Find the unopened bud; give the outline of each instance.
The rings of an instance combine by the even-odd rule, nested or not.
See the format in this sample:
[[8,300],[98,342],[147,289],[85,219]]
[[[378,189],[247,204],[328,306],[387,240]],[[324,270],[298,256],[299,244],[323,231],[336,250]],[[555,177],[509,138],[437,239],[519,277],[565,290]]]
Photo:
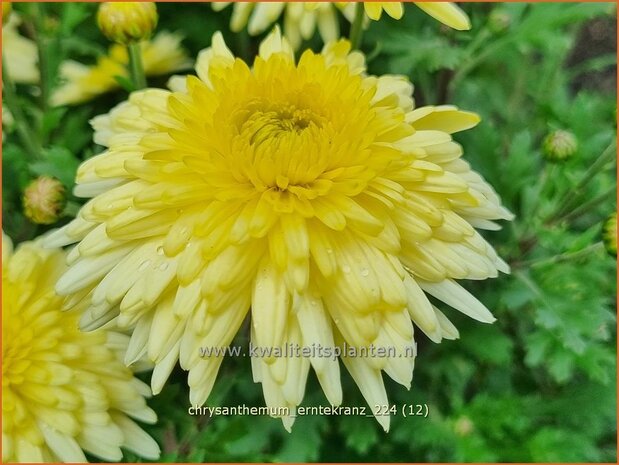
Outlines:
[[455,422],[454,426],[454,430],[457,435],[464,437],[470,435],[473,431],[475,429],[474,424],[468,416],[462,416]]
[[509,29],[511,22],[511,16],[500,8],[493,9],[488,18],[488,26],[491,31],[496,34],[502,33]]
[[29,184],[24,191],[23,200],[24,213],[26,217],[36,224],[52,224],[58,220],[63,210],[66,203],[66,194],[64,186],[56,179],[48,176],[41,176]]
[[559,162],[564,161],[572,157],[578,151],[578,143],[576,137],[571,132],[563,130],[556,130],[548,135],[544,140],[543,145],[543,152],[544,156],[548,161]]
[[100,5],[97,16],[97,23],[99,28],[106,37],[110,40],[117,43],[125,44],[149,39],[157,24],[158,20],[158,14],[155,2],[105,2]]
[[603,238],[606,250],[610,255],[617,256],[617,213],[615,212],[607,219],[604,225]]

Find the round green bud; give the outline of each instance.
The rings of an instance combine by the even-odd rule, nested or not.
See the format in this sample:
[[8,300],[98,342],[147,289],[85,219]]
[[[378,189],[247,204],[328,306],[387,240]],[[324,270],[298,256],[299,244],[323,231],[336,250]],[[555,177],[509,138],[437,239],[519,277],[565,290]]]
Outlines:
[[46,176],[41,176],[29,184],[26,188],[23,195],[23,201],[24,213],[27,218],[34,223],[39,224],[53,224],[59,219],[66,203],[66,192],[64,187],[57,179]]
[[458,436],[465,437],[471,434],[475,430],[475,426],[471,419],[467,416],[462,416],[455,421],[454,427],[454,431]]
[[149,39],[157,25],[158,19],[158,14],[155,2],[105,2],[100,5],[97,16],[97,23],[99,28],[106,37],[111,41],[122,44],[127,44]]
[[556,130],[549,134],[544,139],[542,148],[544,157],[549,161],[554,162],[562,162],[572,157],[578,151],[578,142],[575,136],[571,132],[563,130]]
[[495,34],[500,34],[508,30],[511,24],[511,16],[500,8],[494,8],[491,12],[488,18],[488,26],[489,30]]

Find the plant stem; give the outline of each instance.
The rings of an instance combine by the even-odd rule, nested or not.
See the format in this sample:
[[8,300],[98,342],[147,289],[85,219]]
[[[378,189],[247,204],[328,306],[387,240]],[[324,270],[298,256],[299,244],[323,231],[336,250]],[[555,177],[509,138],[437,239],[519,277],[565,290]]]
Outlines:
[[616,195],[616,188],[614,185],[612,188],[601,194],[597,197],[581,205],[568,213],[564,216],[556,219],[557,222],[564,220],[565,221],[574,219],[585,213],[589,212],[592,208],[605,201],[612,198]]
[[50,87],[49,66],[47,46],[47,40],[44,33],[44,15],[41,3],[31,3],[32,13],[32,17],[34,24],[34,37],[37,45],[38,59],[40,74],[41,106],[44,111],[47,110],[50,92]]
[[132,42],[127,45],[129,58],[129,68],[131,79],[133,84],[134,90],[139,90],[145,88],[147,85],[143,67],[140,44],[137,42]]
[[26,151],[35,159],[39,158],[41,154],[41,149],[37,144],[35,135],[30,132],[31,125],[28,122],[18,100],[14,83],[11,78],[9,72],[4,56],[2,62],[2,73],[4,102],[14,118],[16,131]]
[[355,5],[355,14],[353,22],[351,27],[350,34],[350,39],[352,50],[356,50],[360,48],[363,31],[364,13],[364,3],[359,1]]
[[603,250],[604,246],[603,242],[598,242],[578,251],[560,254],[552,257],[541,259],[533,260],[526,262],[522,262],[521,266],[539,267],[540,266],[549,265],[563,262],[584,257],[599,250]]
[[567,192],[559,203],[559,207],[554,215],[548,219],[548,222],[553,222],[569,211],[572,204],[579,196],[583,187],[601,170],[605,168],[606,164],[610,162],[614,157],[615,147],[614,142],[609,145],[589,168],[574,188]]

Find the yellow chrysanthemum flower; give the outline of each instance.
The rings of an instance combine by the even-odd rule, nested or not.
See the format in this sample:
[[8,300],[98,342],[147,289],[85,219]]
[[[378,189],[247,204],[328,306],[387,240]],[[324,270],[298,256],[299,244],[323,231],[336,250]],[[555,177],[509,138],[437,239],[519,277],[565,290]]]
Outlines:
[[3,233],[2,283],[2,462],[86,462],[84,451],[107,461],[119,461],[122,457],[121,446],[153,461],[159,457],[159,446],[129,417],[149,423],[156,422],[156,414],[146,405],[145,398],[151,394],[149,388],[136,378],[121,361],[129,339],[126,335],[102,329],[88,334],[78,331],[78,313],[62,311],[63,299],[54,293],[54,283],[66,268],[64,252],[43,249],[38,242],[22,244],[13,254],[10,241]]
[[[234,3],[234,9],[231,21],[231,29],[236,32],[240,31],[246,26],[250,35],[257,35],[268,29],[283,13],[284,17],[284,35],[295,50],[299,47],[302,39],[308,39],[312,37],[317,25],[322,38],[325,43],[336,39],[339,35],[339,30],[336,7],[342,10],[345,16],[351,21],[354,16],[355,3],[351,2],[262,2],[212,2],[213,8],[218,11]],[[423,2],[415,2],[416,5],[428,14],[447,26],[460,30],[470,30],[470,22],[466,14],[453,3]],[[365,2],[364,6],[367,16],[373,20],[380,20],[383,11],[393,18],[399,19],[403,16],[404,10],[401,2]]]
[[[413,320],[433,341],[457,337],[457,330],[426,296],[425,292],[482,322],[495,321],[489,311],[454,280],[490,278],[509,268],[474,228],[496,229],[495,219],[512,218],[490,186],[460,158],[462,151],[449,134],[475,126],[479,117],[451,106],[414,108],[411,84],[402,76],[366,76],[363,56],[344,41],[327,44],[321,54],[305,51],[297,64],[290,46],[276,28],[263,42],[252,67],[232,55],[218,32],[210,48],[199,54],[196,76],[174,81],[175,92],[153,89],[133,93],[128,101],[93,121],[96,141],[109,149],[80,165],[75,195],[91,198],[73,222],[49,236],[50,247],[78,243],[69,256],[71,268],[57,283],[57,292],[86,300],[85,320],[102,321],[113,319],[120,328],[134,328],[127,361],[145,352],[156,364],[152,379],[153,392],[158,393],[177,360],[189,373],[190,403],[202,406],[210,392],[224,355],[201,356],[200,348],[227,347],[251,309],[251,337],[254,347],[343,347],[392,347],[398,354],[382,358],[342,356],[342,360],[371,406],[388,404],[381,371],[409,388],[413,370]],[[263,352],[251,358],[255,380],[261,382],[268,407],[291,409],[283,424],[290,428],[295,407],[302,401],[310,363],[332,405],[342,401],[338,360],[325,357],[277,357]],[[377,417],[386,430],[389,416]]]
[[9,73],[14,82],[24,84],[34,84],[39,82],[40,76],[38,66],[38,54],[36,44],[31,40],[19,34],[17,29],[21,22],[17,14],[13,12],[8,18],[8,21],[2,27],[2,51],[5,62],[6,61]]
[[[109,50],[109,54],[98,59],[97,64],[93,66],[89,66],[70,60],[65,62],[61,65],[60,72],[61,79],[65,81],[54,93],[52,97],[52,103],[57,106],[79,104],[120,87],[115,77],[120,76],[128,79],[129,75],[127,68],[128,58],[126,47],[115,43]],[[141,42],[144,70],[147,76],[155,76],[164,75],[190,67],[191,62],[180,45],[181,37],[175,34],[165,32],[161,32],[150,41]]]

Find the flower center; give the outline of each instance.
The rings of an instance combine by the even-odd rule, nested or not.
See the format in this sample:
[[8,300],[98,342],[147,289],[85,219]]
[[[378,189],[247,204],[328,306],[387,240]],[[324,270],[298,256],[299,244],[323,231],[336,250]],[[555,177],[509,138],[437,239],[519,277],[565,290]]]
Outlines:
[[[249,176],[253,184],[261,190],[272,188],[285,191],[291,185],[304,185],[315,180],[318,175],[322,172],[322,168],[313,155],[318,149],[316,141],[325,140],[328,124],[324,116],[317,114],[315,110],[298,105],[286,103],[270,103],[258,100],[245,105],[239,113],[237,121],[238,134],[236,139],[239,149],[237,153],[242,154],[251,167]],[[308,170],[310,160],[314,161],[314,170]]]

